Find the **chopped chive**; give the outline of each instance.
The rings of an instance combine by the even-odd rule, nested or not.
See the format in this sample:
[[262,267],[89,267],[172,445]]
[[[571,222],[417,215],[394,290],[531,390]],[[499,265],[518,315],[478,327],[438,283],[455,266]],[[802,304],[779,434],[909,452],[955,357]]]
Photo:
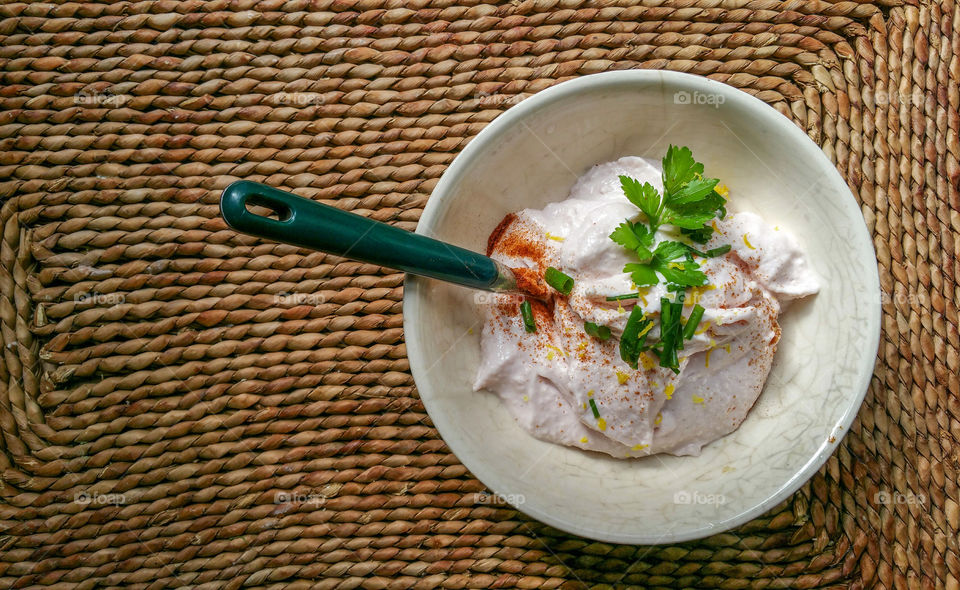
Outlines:
[[584,331],[589,335],[605,341],[611,337],[611,331],[609,327],[590,322],[584,322]]
[[646,340],[646,337],[652,327],[652,321],[644,316],[644,314],[640,306],[634,306],[629,316],[620,339],[619,350],[621,358],[631,367],[636,370],[640,352]]
[[687,286],[674,283],[669,283],[665,286],[668,292],[682,292],[686,290]]
[[589,405],[592,411],[594,418],[599,418],[600,414],[595,402],[593,398],[589,399]]
[[682,303],[674,303],[663,297],[661,300],[661,336],[660,341],[663,347],[660,357],[660,366],[671,368],[678,367],[679,363],[677,357],[678,342],[677,341],[680,310],[682,310]]
[[569,295],[574,285],[574,281],[573,278],[553,267],[548,267],[545,272],[544,278],[548,285],[549,285],[557,291],[564,295]]
[[700,251],[692,247],[688,246],[689,250],[693,253],[704,258],[711,258],[719,256],[725,254],[731,250],[731,244],[724,244],[724,245],[708,250],[705,252]]
[[683,307],[682,298],[678,298],[678,301],[673,304],[675,309],[675,322],[673,326],[674,332],[674,337],[673,341],[677,350],[684,350],[684,345],[683,332],[684,328],[683,319]]
[[521,313],[524,325],[526,331],[531,333],[536,332],[536,325],[532,310],[531,304],[529,300],[526,300],[521,303],[520,308]]
[[701,305],[695,304],[693,309],[691,312],[683,331],[683,339],[688,339],[692,338],[701,320],[705,310]]
[[684,326],[682,322],[683,312],[683,305],[686,293],[685,291],[678,292],[674,304],[673,302],[674,312],[674,321],[673,328],[675,333],[673,341],[677,350],[681,350],[684,349],[684,341],[683,334]]
[[618,301],[632,299],[639,299],[639,293],[628,293],[626,294],[616,295],[612,296],[608,296],[604,299],[607,301]]

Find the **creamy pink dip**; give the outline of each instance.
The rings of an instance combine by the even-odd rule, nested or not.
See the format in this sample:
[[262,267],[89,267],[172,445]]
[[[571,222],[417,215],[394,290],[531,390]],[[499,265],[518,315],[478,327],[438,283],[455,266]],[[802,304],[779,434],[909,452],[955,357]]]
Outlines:
[[[547,302],[533,301],[537,333],[525,333],[517,298],[503,295],[495,304],[483,305],[482,357],[474,388],[496,392],[521,426],[539,439],[622,457],[636,457],[665,452],[680,455],[698,454],[702,446],[737,429],[760,394],[769,372],[780,335],[778,320],[782,302],[818,292],[818,282],[793,236],[750,213],[732,213],[715,222],[717,231],[703,250],[730,243],[732,250],[724,256],[699,261],[711,285],[687,290],[685,315],[696,302],[706,309],[697,333],[680,352],[680,374],[661,368],[649,353],[641,354],[639,371],[631,368],[619,357],[618,341],[633,302],[607,302],[604,297],[637,291],[623,268],[632,255],[607,237],[626,218],[636,219],[639,212],[624,196],[617,176],[623,174],[662,188],[659,163],[633,156],[596,166],[578,180],[567,199],[538,210],[526,209],[507,216],[490,238],[489,255],[511,267],[527,268],[541,275],[551,265],[576,279],[569,298],[554,293]],[[665,290],[664,283],[640,289],[643,311],[657,317]],[[605,342],[585,334],[584,321],[610,326],[613,336]],[[661,228],[656,239],[682,239],[669,228]],[[588,405],[591,398],[599,409],[599,420]]]

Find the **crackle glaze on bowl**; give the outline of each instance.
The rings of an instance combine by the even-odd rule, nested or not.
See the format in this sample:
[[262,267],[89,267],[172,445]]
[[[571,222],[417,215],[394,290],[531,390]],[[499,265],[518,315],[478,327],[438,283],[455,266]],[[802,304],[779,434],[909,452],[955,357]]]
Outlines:
[[756,517],[791,495],[827,460],[857,413],[870,379],[879,342],[881,298],[874,250],[859,208],[844,181],[820,148],[789,120],[758,99],[707,78],[667,71],[631,70],[585,76],[547,89],[511,108],[486,127],[456,158],[435,188],[416,231],[482,252],[489,234],[506,213],[564,199],[577,178],[594,165],[632,154],[659,159],[670,143],[689,146],[708,172],[730,186],[732,210],[751,211],[795,234],[824,285],[820,294],[789,309],[781,318],[783,335],[766,388],[740,429],[706,447],[699,457],[655,456],[637,460],[621,460],[542,442],[522,430],[493,393],[471,391],[479,360],[480,318],[473,291],[430,280],[408,276],[404,295],[405,337],[413,375],[428,412],[450,449],[483,483],[531,516],[565,531],[603,541],[642,544],[679,542],[721,532]]

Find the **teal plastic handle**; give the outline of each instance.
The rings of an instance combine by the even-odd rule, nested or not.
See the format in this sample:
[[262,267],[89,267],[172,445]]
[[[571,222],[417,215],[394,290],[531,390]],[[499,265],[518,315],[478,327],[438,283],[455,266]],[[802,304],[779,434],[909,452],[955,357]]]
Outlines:
[[[230,227],[240,232],[283,243],[291,244],[332,254],[483,290],[502,290],[503,268],[489,257],[437,240],[413,233],[255,182],[242,180],[230,184],[222,193],[220,203],[221,214]],[[252,213],[247,207],[248,203],[269,208],[277,215],[277,219]]]

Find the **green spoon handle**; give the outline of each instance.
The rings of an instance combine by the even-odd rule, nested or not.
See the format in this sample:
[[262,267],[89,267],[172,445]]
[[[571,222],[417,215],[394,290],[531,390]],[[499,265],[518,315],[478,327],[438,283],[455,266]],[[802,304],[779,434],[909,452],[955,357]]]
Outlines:
[[[240,232],[275,241],[299,246],[482,290],[507,291],[516,289],[515,279],[509,269],[486,256],[437,240],[413,233],[252,181],[241,180],[232,183],[222,193],[220,203],[222,216],[230,227]],[[270,208],[277,218],[255,214],[248,209],[247,204]]]

